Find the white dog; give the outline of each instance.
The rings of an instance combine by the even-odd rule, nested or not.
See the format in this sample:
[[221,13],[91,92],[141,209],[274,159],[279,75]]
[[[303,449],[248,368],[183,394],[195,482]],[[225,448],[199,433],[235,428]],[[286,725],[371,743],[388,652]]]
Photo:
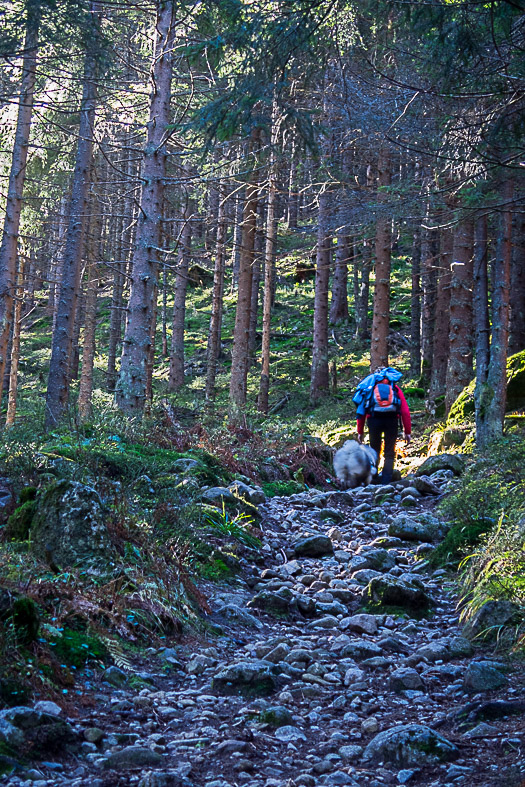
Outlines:
[[372,481],[373,476],[377,474],[377,463],[378,459],[376,451],[369,446],[360,444],[354,440],[348,440],[343,445],[335,454],[333,462],[335,474],[345,489],[352,489],[361,485],[368,486]]

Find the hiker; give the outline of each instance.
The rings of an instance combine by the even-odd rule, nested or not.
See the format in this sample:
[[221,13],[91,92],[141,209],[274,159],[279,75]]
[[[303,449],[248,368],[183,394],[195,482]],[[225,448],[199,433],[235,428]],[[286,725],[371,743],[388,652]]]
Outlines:
[[380,367],[360,383],[353,400],[358,405],[357,414],[357,422],[358,442],[363,444],[364,425],[368,423],[369,438],[370,446],[380,455],[382,442],[384,439],[384,462],[381,475],[377,477],[376,483],[388,484],[392,481],[395,459],[395,449],[400,420],[403,427],[405,443],[410,443],[411,435],[411,419],[409,407],[401,389],[396,383],[402,377],[401,373],[390,367],[386,368]]

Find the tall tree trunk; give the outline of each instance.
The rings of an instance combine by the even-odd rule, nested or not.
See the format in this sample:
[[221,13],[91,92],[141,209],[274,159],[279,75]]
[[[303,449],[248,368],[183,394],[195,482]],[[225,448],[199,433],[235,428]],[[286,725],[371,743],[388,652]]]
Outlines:
[[28,2],[22,74],[16,127],[7,192],[2,238],[0,246],[0,380],[3,380],[8,351],[17,265],[17,252],[24,184],[26,172],[29,139],[31,126],[35,84],[39,26],[41,9],[40,2]]
[[[423,384],[427,385],[430,380],[433,356],[433,346],[435,319],[437,283],[436,250],[436,238],[435,231],[428,229],[423,229],[421,247],[421,279],[422,293],[421,328],[421,351],[422,361],[421,368]],[[427,222],[429,217],[427,212]]]
[[215,384],[217,369],[217,365],[220,349],[225,267],[226,239],[227,228],[226,197],[226,189],[223,182],[219,187],[219,202],[217,218],[218,225],[217,229],[216,252],[212,300],[212,309],[207,351],[206,401],[211,402],[215,399]]
[[510,305],[511,309],[510,322],[509,355],[513,354],[525,349],[525,212],[522,205],[521,211],[514,216],[511,276]]
[[417,227],[414,232],[412,249],[411,272],[411,304],[410,316],[411,320],[410,325],[410,374],[412,378],[419,379],[421,372],[421,297],[420,276],[421,270],[420,266],[421,258],[421,228]]
[[18,379],[18,373],[20,353],[22,310],[24,294],[24,268],[25,260],[21,254],[19,264],[16,298],[14,302],[13,319],[13,332],[11,346],[9,386],[7,414],[5,424],[6,428],[12,427],[15,422],[17,403]]
[[[388,365],[388,342],[390,307],[391,236],[391,218],[385,215],[381,215],[377,218],[375,252],[376,259],[375,266],[375,278],[374,301],[370,361],[371,370]],[[378,187],[386,187],[390,185],[391,179],[390,153],[383,147],[379,152],[378,167]]]
[[290,160],[290,165],[288,189],[287,210],[287,226],[289,230],[293,230],[297,229],[298,223],[298,209],[299,205],[297,179],[297,155],[298,149],[295,139],[292,144],[292,148]]
[[243,218],[243,213],[245,201],[245,187],[237,191],[235,200],[234,215],[233,247],[232,256],[232,274],[231,291],[233,292],[238,284],[242,248]]
[[252,359],[255,352],[257,340],[257,327],[259,307],[259,299],[265,241],[264,233],[265,229],[265,217],[266,207],[264,199],[259,199],[256,231],[254,251],[254,261],[252,271],[252,282],[250,314],[249,353]]
[[454,234],[453,257],[451,268],[450,323],[450,349],[447,369],[446,386],[446,412],[448,413],[451,406],[459,394],[472,378],[473,374],[472,351],[473,315],[472,294],[473,256],[473,235],[474,225],[472,220],[467,218],[460,221],[456,227]]
[[167,159],[166,138],[171,117],[170,104],[173,63],[173,44],[175,33],[175,11],[177,7],[174,0],[158,1],[156,23],[157,35],[152,70],[152,91],[146,144],[143,155],[142,187],[136,240],[132,263],[132,281],[119,378],[116,394],[117,406],[130,415],[141,415],[145,406],[148,360],[151,347],[151,315],[155,305],[154,300],[157,289],[158,261],[158,250],[160,243],[164,185]]
[[[243,213],[241,248],[238,284],[238,294],[233,342],[230,387],[229,393],[231,406],[230,413],[231,420],[235,421],[239,419],[246,403],[249,350],[250,315],[252,285],[252,270],[253,266],[258,200],[258,187],[255,166],[250,175],[245,191],[246,195]],[[258,149],[260,132],[256,129],[252,134],[252,148],[254,152]]]
[[90,6],[91,14],[92,36],[86,52],[83,79],[83,92],[80,113],[80,124],[64,254],[62,262],[62,272],[53,338],[46,399],[45,427],[50,430],[59,422],[68,403],[73,332],[77,315],[85,231],[85,218],[93,151],[93,129],[95,118],[96,91],[95,84],[97,43],[100,20],[93,0]]
[[269,388],[270,380],[270,356],[271,316],[274,297],[275,263],[275,254],[277,231],[277,219],[276,215],[278,178],[277,153],[278,131],[276,127],[277,111],[277,106],[274,100],[272,123],[272,134],[269,167],[265,254],[264,263],[264,290],[262,336],[261,359],[261,374],[258,401],[258,410],[264,414],[268,413]]
[[94,359],[96,346],[95,341],[96,320],[97,314],[98,268],[96,261],[98,249],[96,228],[100,226],[100,222],[96,221],[92,223],[94,231],[90,240],[90,260],[88,265],[83,342],[82,367],[80,379],[78,401],[78,409],[81,422],[91,418],[92,400]]
[[441,231],[440,244],[440,264],[436,302],[436,319],[434,333],[432,369],[427,406],[430,413],[435,414],[437,397],[444,395],[445,390],[448,358],[449,354],[449,326],[451,267],[453,248],[453,234],[451,230],[445,229]]
[[[369,324],[368,314],[369,306],[370,282],[370,275],[372,264],[372,252],[371,243],[369,239],[365,237],[362,244],[362,252],[361,273],[359,287],[359,293],[355,308],[356,320],[356,330],[355,335],[358,340],[364,341],[368,338]],[[354,262],[354,266],[357,265],[357,256]]]
[[330,219],[331,193],[325,188],[319,196],[319,211],[316,262],[312,358],[310,389],[310,400],[313,405],[317,404],[324,393],[329,391],[328,346],[328,301],[330,269],[332,260],[332,237],[330,233]]
[[329,318],[331,324],[347,323],[349,318],[348,303],[348,265],[352,243],[352,239],[348,236],[346,227],[341,226],[343,210],[339,210],[338,223],[340,227],[337,236],[337,241],[335,255],[335,266],[332,285],[332,298]]
[[184,225],[182,231],[175,280],[173,314],[169,378],[169,391],[175,391],[184,385],[184,335],[189,263],[191,251],[193,202],[189,198],[184,213]]
[[502,229],[501,251],[495,263],[492,320],[492,330],[490,348],[490,359],[486,383],[481,385],[481,390],[476,398],[476,442],[479,447],[484,447],[491,441],[502,436],[506,401],[507,385],[507,373],[506,369],[510,311],[509,298],[511,275],[512,237],[512,210],[511,205],[514,192],[514,182],[508,179],[503,186],[503,202],[508,204],[501,217]]

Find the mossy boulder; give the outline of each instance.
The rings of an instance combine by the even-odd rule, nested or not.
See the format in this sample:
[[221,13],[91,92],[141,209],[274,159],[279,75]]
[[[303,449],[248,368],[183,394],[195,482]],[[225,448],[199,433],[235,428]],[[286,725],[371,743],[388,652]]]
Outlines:
[[114,551],[105,522],[102,502],[96,490],[79,482],[63,480],[52,485],[39,497],[31,528],[31,549],[35,555],[48,563],[52,563],[60,568],[70,568],[76,565],[91,566],[108,563],[112,559]]
[[36,509],[36,500],[27,500],[14,511],[8,519],[4,534],[6,539],[10,541],[24,541],[28,539],[31,526]]
[[32,599],[10,591],[0,587],[0,623],[4,626],[12,627],[18,641],[24,645],[28,645],[35,641],[38,635],[40,621],[36,605]]
[[458,756],[459,752],[455,745],[427,726],[418,724],[409,724],[394,727],[383,731],[376,735],[368,745],[363,755],[363,762],[372,764],[383,762],[395,767],[420,767],[426,765],[431,765],[453,759]]
[[[507,361],[507,392],[506,413],[525,407],[525,350],[509,357]],[[475,413],[474,393],[476,380],[472,380],[461,392],[451,407],[447,421],[447,427],[452,427],[472,421]]]

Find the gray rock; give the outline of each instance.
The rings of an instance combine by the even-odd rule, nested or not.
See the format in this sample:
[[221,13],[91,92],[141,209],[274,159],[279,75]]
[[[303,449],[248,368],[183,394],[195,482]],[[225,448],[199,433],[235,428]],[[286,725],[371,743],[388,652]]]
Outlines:
[[369,545],[360,549],[357,554],[357,557],[366,559],[366,568],[376,570],[381,572],[385,572],[391,569],[395,564],[395,559],[393,555],[384,548],[378,547],[373,547]]
[[237,496],[251,504],[256,506],[265,502],[266,497],[262,489],[263,488],[250,486],[241,481],[236,481],[228,487],[234,496]]
[[424,690],[424,684],[422,679],[418,672],[415,669],[407,667],[400,667],[390,674],[389,685],[390,690],[399,693],[405,690]]
[[263,628],[262,623],[254,616],[241,607],[233,604],[227,604],[217,609],[216,614],[230,621],[247,628],[255,628],[259,629]]
[[31,528],[31,549],[36,556],[47,562],[51,559],[60,568],[69,568],[75,565],[87,566],[111,562],[114,552],[106,525],[102,501],[95,489],[75,481],[63,480],[51,485],[37,500],[36,509]]
[[122,670],[115,666],[111,666],[105,670],[103,674],[103,678],[114,687],[119,688],[123,687],[127,683],[128,679],[126,674]]
[[492,725],[482,722],[472,729],[467,731],[463,735],[464,738],[472,739],[489,737],[493,737],[499,733],[499,728],[494,725]]
[[[410,495],[407,495],[402,498],[400,505],[404,508],[412,508],[418,505],[418,501],[417,500],[414,496]],[[396,535],[398,534],[393,534]]]
[[276,615],[280,615],[288,613],[290,605],[291,593],[289,593],[288,599],[284,594],[271,591],[263,590],[251,599],[248,603],[248,607],[262,610],[270,614]]
[[464,627],[463,632],[465,636],[472,639],[477,638],[482,638],[487,639],[496,638],[500,632],[502,627],[511,625],[520,621],[521,616],[519,607],[511,602],[503,600],[501,601],[489,601],[484,604],[470,621]]
[[473,651],[469,641],[464,637],[459,636],[457,637],[445,637],[434,640],[420,647],[415,653],[420,656],[431,662],[439,660],[448,661],[455,658],[468,656]]
[[321,557],[327,555],[332,555],[334,550],[331,539],[326,536],[320,534],[316,534],[299,540],[293,546],[295,553],[297,557]]
[[491,691],[507,685],[507,679],[498,667],[493,662],[485,661],[478,661],[469,664],[465,673],[463,683],[463,687],[466,691],[477,692]]
[[363,747],[358,745],[353,745],[349,744],[341,747],[338,752],[343,761],[348,762],[355,760],[361,755],[363,751]]
[[397,780],[399,784],[405,784],[409,783],[409,781],[413,779],[415,775],[417,775],[419,771],[418,769],[403,769],[398,772],[397,776]]
[[408,581],[402,578],[398,578],[388,575],[373,578],[364,592],[364,599],[368,602],[378,606],[396,606],[412,610],[426,610],[431,606],[432,602],[431,598],[425,590],[423,583],[415,579]]
[[284,706],[276,706],[270,706],[262,711],[260,715],[260,721],[274,727],[292,726],[293,722],[292,712]]
[[278,672],[276,665],[264,660],[248,659],[230,665],[219,671],[212,680],[212,688],[221,694],[226,695],[241,694],[247,696],[264,696],[272,693],[277,688],[276,676]]
[[449,741],[427,726],[415,724],[397,726],[379,733],[367,746],[363,755],[363,762],[372,764],[384,762],[397,767],[405,767],[435,764],[455,758],[458,754],[457,748]]
[[302,740],[306,741],[306,737],[302,731],[299,728],[292,725],[286,725],[278,728],[275,732],[275,737],[282,742],[291,742],[295,741]]
[[371,569],[361,569],[352,574],[351,578],[352,582],[354,582],[360,585],[366,586],[375,578],[382,577],[381,572]]
[[436,495],[440,494],[440,490],[438,486],[434,483],[432,479],[425,475],[423,475],[414,478],[413,483],[414,487],[423,495]]
[[138,783],[138,787],[189,787],[190,782],[176,771],[153,771],[143,775]]
[[373,642],[363,639],[353,639],[341,650],[341,658],[351,658],[357,661],[359,661],[373,657],[382,655],[381,648]]
[[229,489],[225,487],[212,487],[203,491],[200,498],[205,502],[214,505],[220,505],[224,502],[231,502],[235,501],[235,497]]
[[343,619],[340,624],[340,628],[343,630],[349,630],[372,635],[377,632],[377,621],[375,616],[370,614],[361,613]]
[[452,470],[456,476],[462,475],[465,467],[465,463],[461,455],[444,453],[429,457],[418,467],[415,473],[416,477],[426,476],[430,476],[434,473],[441,470]]
[[99,742],[103,738],[105,734],[103,730],[97,727],[92,727],[84,729],[83,736],[87,742],[95,744]]
[[21,731],[6,719],[0,718],[0,742],[6,744],[14,749],[20,748],[24,743],[24,736]]
[[444,535],[445,529],[436,517],[429,517],[422,514],[416,519],[403,514],[396,517],[390,524],[388,530],[389,535],[410,541],[419,541],[426,542],[440,540]]
[[191,471],[199,466],[198,460],[188,457],[181,457],[173,462],[172,468],[172,472],[186,474],[191,472]]
[[130,768],[140,768],[158,766],[162,765],[165,759],[163,756],[146,747],[140,746],[129,746],[111,754],[103,760],[102,765],[105,769],[123,770]]
[[337,629],[339,624],[339,620],[335,616],[331,615],[327,615],[321,618],[311,621],[308,625],[309,628],[336,629]]
[[60,716],[63,711],[61,707],[56,703],[51,701],[39,701],[34,704],[34,709],[48,714],[56,716]]

